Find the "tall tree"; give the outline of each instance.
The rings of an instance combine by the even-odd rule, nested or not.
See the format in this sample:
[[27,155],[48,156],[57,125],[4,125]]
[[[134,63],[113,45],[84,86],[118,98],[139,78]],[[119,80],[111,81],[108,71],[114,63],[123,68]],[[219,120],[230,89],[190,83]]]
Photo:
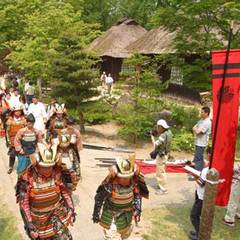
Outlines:
[[96,58],[88,52],[86,50],[87,43],[88,43],[92,36],[91,30],[91,26],[87,25],[82,22],[62,34],[59,38],[54,48],[55,52],[54,56],[51,61],[52,70],[51,73],[51,85],[53,90],[52,95],[59,97],[66,102],[68,107],[75,109],[79,116],[81,129],[84,130],[83,114],[81,110],[81,105],[83,100],[87,100],[99,93],[97,92],[98,77],[98,70],[93,68],[97,61],[97,58]]
[[79,22],[81,18],[80,12],[76,12],[70,4],[53,0],[51,1],[46,1],[37,11],[26,17],[23,37],[18,40],[9,42],[12,49],[12,51],[8,58],[12,67],[20,70],[24,73],[26,78],[36,81],[41,79],[47,82],[50,72],[50,59],[55,53],[54,46],[61,34]]
[[83,16],[84,21],[91,23],[97,23],[101,24],[101,30],[105,31],[119,20],[125,17],[132,18],[139,22],[139,23],[145,27],[148,27],[150,18],[153,14],[157,6],[161,5],[163,1],[151,0],[105,0],[98,1],[92,0],[85,0],[83,6]]
[[[199,82],[198,88],[205,89],[210,86],[210,62],[207,53],[212,50],[220,49],[224,49],[225,47],[229,30],[230,20],[240,21],[240,3],[236,1],[220,0],[167,0],[164,5],[158,8],[152,20],[155,27],[163,26],[167,27],[170,31],[176,31],[176,36],[172,43],[174,47],[177,51],[174,58],[167,56],[167,58],[171,58],[175,64],[179,66],[183,71],[184,79],[186,84],[192,87],[196,87]],[[232,47],[235,47],[239,45],[240,37],[239,27],[235,27],[234,36]],[[182,60],[184,56],[185,61]]]

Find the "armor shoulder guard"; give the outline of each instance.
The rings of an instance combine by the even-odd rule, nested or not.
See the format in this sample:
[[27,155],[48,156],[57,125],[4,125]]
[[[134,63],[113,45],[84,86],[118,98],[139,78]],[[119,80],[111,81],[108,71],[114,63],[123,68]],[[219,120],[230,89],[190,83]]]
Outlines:
[[17,203],[23,199],[24,199],[24,198],[27,193],[31,180],[30,181],[29,171],[25,172],[18,180],[15,188],[16,189],[16,193],[15,195],[17,199]]
[[138,188],[139,192],[141,196],[147,199],[149,198],[149,191],[143,175],[139,172],[139,174],[135,175],[134,180],[135,178],[135,182]]

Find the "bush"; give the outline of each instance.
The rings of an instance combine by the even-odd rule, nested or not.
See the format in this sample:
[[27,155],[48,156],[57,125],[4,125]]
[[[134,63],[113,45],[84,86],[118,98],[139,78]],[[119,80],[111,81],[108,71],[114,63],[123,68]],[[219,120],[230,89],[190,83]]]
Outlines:
[[192,152],[194,149],[194,138],[192,133],[183,128],[184,129],[179,130],[175,129],[174,131],[173,129],[172,149],[174,151],[181,151]]
[[122,127],[119,132],[119,135],[125,139],[130,141],[136,143],[137,139],[145,139],[147,131],[148,131],[152,128],[154,121],[151,115],[146,113],[138,113],[133,110],[133,106],[129,105],[123,105],[115,117],[118,123],[122,125]]
[[103,101],[97,101],[95,102],[90,102],[83,104],[82,109],[85,121],[90,124],[99,124],[108,122],[112,120],[112,110],[111,106],[107,103]]
[[169,109],[172,113],[172,119],[174,123],[174,124],[177,128],[181,127],[180,128],[184,126],[188,131],[192,131],[192,128],[196,123],[199,119],[199,110],[195,107],[183,107],[176,104],[172,104],[174,105],[169,106]]

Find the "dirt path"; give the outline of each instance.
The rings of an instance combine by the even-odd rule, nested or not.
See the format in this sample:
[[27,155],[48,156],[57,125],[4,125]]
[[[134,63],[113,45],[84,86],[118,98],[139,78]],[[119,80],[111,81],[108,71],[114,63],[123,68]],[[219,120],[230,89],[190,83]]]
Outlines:
[[[93,208],[95,191],[98,186],[107,173],[107,169],[103,168],[97,167],[94,158],[99,157],[105,157],[128,156],[124,154],[102,151],[90,150],[84,149],[81,153],[81,164],[83,179],[82,183],[79,184],[77,191],[74,192],[73,197],[75,203],[77,215],[77,219],[74,226],[71,230],[74,240],[79,240],[83,239],[90,240],[102,240],[103,238],[101,228],[97,225],[92,223],[91,218]],[[150,200],[143,200],[143,208],[155,208],[165,204],[173,203],[174,204],[183,204],[193,200],[194,182],[187,182],[187,176],[184,174],[168,174],[169,186],[169,194],[161,196],[154,194],[156,186],[155,178],[154,175],[147,175],[146,180],[149,186],[150,194]],[[6,148],[2,139],[0,145],[2,156],[0,163],[0,189],[4,194],[4,201],[8,203],[9,207],[16,217],[19,230],[23,234],[23,239],[27,239],[24,232],[21,219],[18,208],[15,202],[14,191],[14,187],[16,180],[16,174],[14,173],[9,176],[6,172],[8,163],[6,152]],[[99,144],[113,146],[124,146],[126,143],[115,138],[116,131],[116,127],[109,125],[102,126],[97,126],[94,128],[95,134],[89,134],[83,137],[85,142],[97,143]],[[151,149],[151,144],[147,144],[142,147],[136,149],[136,156],[142,158],[147,157]],[[134,235],[128,240],[138,240],[142,239],[140,236],[146,229],[141,222],[138,227],[134,229]],[[105,136],[101,136],[103,132]],[[179,157],[183,157],[181,153]]]

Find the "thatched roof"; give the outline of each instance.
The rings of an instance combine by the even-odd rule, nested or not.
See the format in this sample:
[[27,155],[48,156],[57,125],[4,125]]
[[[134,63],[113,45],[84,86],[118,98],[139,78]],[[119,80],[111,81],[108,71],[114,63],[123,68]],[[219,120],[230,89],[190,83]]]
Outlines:
[[102,56],[108,56],[116,58],[125,58],[129,56],[129,54],[126,50],[126,47],[130,44],[134,42],[142,36],[148,31],[142,27],[135,21],[131,19],[123,19],[113,26],[107,31],[102,35],[93,41],[90,45],[89,51],[90,50],[96,52],[97,55]]
[[[145,54],[165,54],[172,53],[176,52],[176,49],[172,46],[173,41],[176,36],[177,32],[170,32],[164,27],[162,26],[157,29],[154,29],[146,33],[141,37],[137,40],[129,45],[126,49],[130,54],[138,53]],[[217,39],[222,42],[224,46],[227,46],[227,41],[222,34],[219,29],[211,29],[210,33],[216,36]],[[239,25],[235,25],[234,28],[234,32],[240,31],[240,29]],[[189,36],[189,41],[190,43],[191,39]],[[204,28],[202,31],[204,32]]]
[[146,33],[141,37],[137,40],[129,45],[126,49],[129,53],[153,54],[157,54],[174,53],[175,51],[171,45],[176,33],[170,33],[166,28],[162,27],[161,27],[157,29],[154,29]]

